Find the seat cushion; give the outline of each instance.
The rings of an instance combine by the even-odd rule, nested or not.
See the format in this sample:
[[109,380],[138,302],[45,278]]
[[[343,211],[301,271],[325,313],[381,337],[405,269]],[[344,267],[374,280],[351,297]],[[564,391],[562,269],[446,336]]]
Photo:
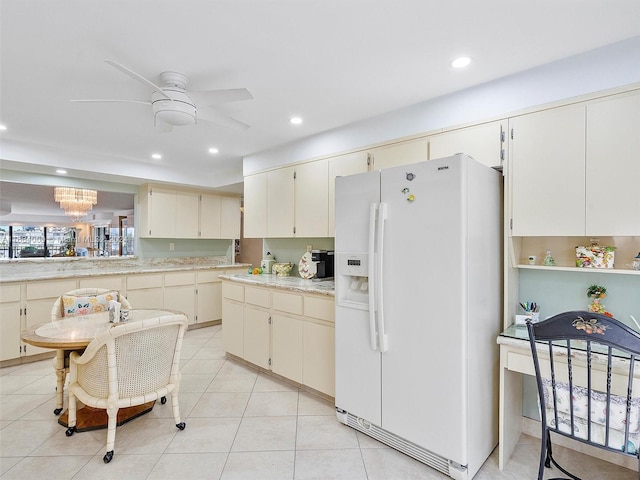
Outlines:
[[63,316],[65,317],[97,313],[106,311],[108,306],[108,302],[112,300],[119,301],[119,295],[117,291],[111,291],[102,294],[82,296],[63,295]]

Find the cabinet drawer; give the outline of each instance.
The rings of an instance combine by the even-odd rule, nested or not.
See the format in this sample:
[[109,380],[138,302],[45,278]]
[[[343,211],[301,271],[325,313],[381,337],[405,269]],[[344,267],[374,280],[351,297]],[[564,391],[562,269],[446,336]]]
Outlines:
[[109,290],[120,291],[122,290],[122,277],[118,276],[109,276],[105,277],[99,276],[95,276],[93,277],[80,279],[79,284],[79,288],[100,288]]
[[127,291],[131,290],[162,287],[163,283],[163,274],[153,274],[151,275],[138,275],[128,276],[126,281],[127,283]]
[[195,285],[195,272],[179,272],[175,273],[166,273],[164,276],[164,285],[167,286],[193,285]]
[[197,272],[196,277],[198,284],[204,283],[221,282],[221,279],[219,279],[219,275],[225,273],[221,270],[215,270],[211,271],[201,271]]
[[57,297],[65,293],[76,289],[77,284],[76,280],[59,280],[61,281],[38,282],[31,282],[27,284],[26,295],[27,300],[50,298]]
[[244,295],[244,286],[228,282],[223,282],[223,286],[222,290],[223,298],[231,299],[240,302],[245,302]]
[[306,317],[315,318],[332,322],[334,322],[334,307],[335,303],[333,299],[308,296],[306,296],[304,301],[305,315]]
[[15,302],[20,301],[20,284],[14,285],[7,285],[0,287],[0,303],[11,302]]
[[273,309],[281,311],[295,314],[302,315],[303,311],[303,298],[301,295],[276,292],[273,293]]
[[270,291],[266,289],[255,288],[251,287],[245,287],[245,302],[251,304],[268,308],[271,304],[270,299]]

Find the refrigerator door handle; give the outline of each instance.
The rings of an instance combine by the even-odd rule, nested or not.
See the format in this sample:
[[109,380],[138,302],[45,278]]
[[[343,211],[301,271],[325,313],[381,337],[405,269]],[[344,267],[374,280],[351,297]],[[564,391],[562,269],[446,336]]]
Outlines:
[[383,300],[383,272],[384,250],[384,229],[387,216],[387,204],[382,202],[378,205],[378,219],[377,244],[378,248],[377,253],[375,279],[377,302],[378,331],[380,352],[383,353],[388,350],[388,340],[385,332]]
[[375,202],[370,205],[369,226],[368,251],[369,260],[368,265],[369,301],[369,317],[370,339],[370,345],[373,350],[377,350],[376,324],[376,320],[375,265],[374,257],[375,253],[375,229],[378,206]]

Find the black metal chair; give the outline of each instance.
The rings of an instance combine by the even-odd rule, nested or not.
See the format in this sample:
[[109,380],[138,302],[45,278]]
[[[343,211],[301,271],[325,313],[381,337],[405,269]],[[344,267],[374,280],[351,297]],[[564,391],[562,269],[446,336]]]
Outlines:
[[634,385],[634,374],[636,358],[640,353],[640,334],[619,321],[604,315],[583,311],[571,311],[559,314],[541,322],[527,324],[537,383],[540,406],[542,432],[538,480],[542,480],[545,467],[550,468],[552,463],[563,473],[572,479],[580,480],[557,463],[552,454],[551,432],[594,446],[639,459],[640,443],[640,371]]

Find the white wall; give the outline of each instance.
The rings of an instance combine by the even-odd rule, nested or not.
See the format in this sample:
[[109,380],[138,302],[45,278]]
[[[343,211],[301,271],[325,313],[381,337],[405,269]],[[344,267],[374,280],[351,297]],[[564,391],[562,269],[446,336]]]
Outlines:
[[247,175],[262,170],[315,158],[362,148],[366,146],[454,125],[483,120],[539,105],[640,82],[640,35],[629,39],[504,78],[365,120],[337,129],[325,132],[282,147],[244,157],[242,174]]

